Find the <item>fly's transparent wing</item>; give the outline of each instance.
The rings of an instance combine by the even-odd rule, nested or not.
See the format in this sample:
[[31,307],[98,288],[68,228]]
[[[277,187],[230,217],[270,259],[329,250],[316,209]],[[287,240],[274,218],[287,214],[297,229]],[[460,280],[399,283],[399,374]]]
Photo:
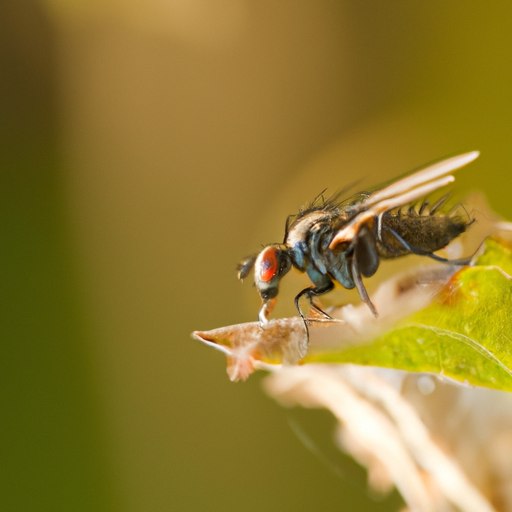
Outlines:
[[346,225],[335,234],[329,246],[331,250],[343,242],[351,242],[364,224],[373,218],[385,212],[413,202],[450,183],[455,180],[451,173],[475,160],[479,155],[478,150],[452,157],[430,165],[392,183],[368,195],[357,207],[359,211]]
[[[381,201],[390,199],[394,197],[398,199],[402,196],[415,190],[421,190],[421,186],[426,186],[429,182],[433,182],[470,163],[479,156],[479,151],[474,151],[452,157],[433,164],[396,181],[369,196],[365,203],[369,207],[375,205]],[[418,198],[422,197],[420,192]]]

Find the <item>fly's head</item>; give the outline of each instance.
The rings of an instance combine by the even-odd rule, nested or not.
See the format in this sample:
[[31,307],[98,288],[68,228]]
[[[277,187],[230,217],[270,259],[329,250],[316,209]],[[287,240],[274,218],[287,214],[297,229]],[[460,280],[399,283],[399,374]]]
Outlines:
[[261,323],[267,323],[270,314],[276,302],[276,297],[278,293],[280,280],[290,269],[292,264],[289,251],[286,246],[278,244],[273,244],[266,247],[257,255],[248,258],[242,261],[238,267],[239,272],[238,276],[241,281],[248,275],[254,266],[254,282],[263,303],[259,313],[259,319]]

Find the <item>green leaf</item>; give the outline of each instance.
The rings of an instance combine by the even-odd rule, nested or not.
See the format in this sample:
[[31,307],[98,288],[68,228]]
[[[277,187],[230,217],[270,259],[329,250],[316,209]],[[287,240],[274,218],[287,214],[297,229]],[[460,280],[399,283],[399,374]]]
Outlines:
[[377,337],[371,344],[344,349],[339,348],[306,356],[305,362],[351,363],[392,368],[416,372],[429,372],[438,373],[462,382],[502,390],[512,391],[512,279],[512,248],[505,242],[490,238],[486,243],[485,253],[478,258],[476,266],[463,268],[452,277],[432,303],[424,309],[401,321],[391,330]]

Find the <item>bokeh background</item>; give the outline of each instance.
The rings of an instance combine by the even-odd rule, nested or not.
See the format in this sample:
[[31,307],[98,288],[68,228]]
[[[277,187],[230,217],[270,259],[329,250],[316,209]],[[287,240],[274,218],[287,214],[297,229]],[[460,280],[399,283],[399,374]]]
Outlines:
[[[373,184],[452,153],[480,149],[481,159],[457,174],[461,190],[482,190],[495,210],[512,219],[512,3],[447,1],[418,2],[199,0],[3,0],[0,4],[0,469],[0,509],[12,511],[121,511],[398,510],[401,502],[396,493],[380,499],[366,491],[364,470],[325,447],[329,464],[308,450],[297,431],[307,431],[321,452],[333,425],[328,413],[284,410],[261,392],[261,374],[240,385],[228,382],[222,356],[190,339],[190,331],[255,319],[259,303],[250,283],[239,284],[234,273],[237,261],[266,243],[281,240],[286,215],[327,187],[332,191],[364,177]],[[299,280],[290,277],[290,289],[299,289]]]

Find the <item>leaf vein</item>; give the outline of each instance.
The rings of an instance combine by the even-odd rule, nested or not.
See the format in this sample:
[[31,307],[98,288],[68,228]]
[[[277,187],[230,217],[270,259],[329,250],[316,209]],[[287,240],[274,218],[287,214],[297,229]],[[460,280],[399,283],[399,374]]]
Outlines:
[[[477,341],[465,335],[437,327],[414,323],[408,325],[410,326],[432,331],[439,336],[446,336],[463,343],[467,345],[476,351],[481,355],[496,364],[512,377],[512,371],[492,352]],[[437,343],[439,349],[439,340]]]

